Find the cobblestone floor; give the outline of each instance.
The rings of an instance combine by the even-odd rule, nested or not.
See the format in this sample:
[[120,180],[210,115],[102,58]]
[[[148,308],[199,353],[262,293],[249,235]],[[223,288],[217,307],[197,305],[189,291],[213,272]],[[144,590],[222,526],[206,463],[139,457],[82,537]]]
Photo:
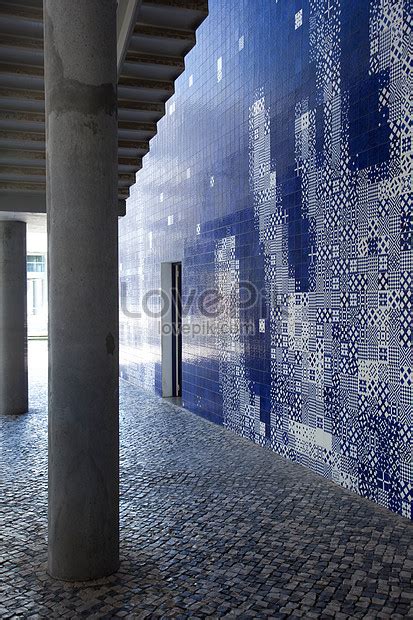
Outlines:
[[46,460],[47,440],[45,375],[47,369],[44,343],[31,343],[31,410],[26,416],[1,418],[2,436],[1,470],[6,482],[0,511],[2,552],[0,598],[0,617],[49,618],[300,618],[391,618],[412,617],[412,524],[259,447],[197,417],[143,393],[129,385],[122,384],[121,428],[122,432],[121,465],[122,476],[121,515],[122,562],[120,572],[109,578],[86,584],[70,584],[53,581],[46,573]]

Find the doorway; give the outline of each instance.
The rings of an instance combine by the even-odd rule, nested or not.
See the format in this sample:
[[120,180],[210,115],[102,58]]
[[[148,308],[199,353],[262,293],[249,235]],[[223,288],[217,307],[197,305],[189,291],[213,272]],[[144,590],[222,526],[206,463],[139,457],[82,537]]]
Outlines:
[[173,338],[172,347],[173,362],[172,363],[173,397],[182,398],[182,314],[181,291],[181,263],[172,263],[172,293],[171,297],[172,311],[172,334]]
[[180,262],[161,263],[161,283],[162,295],[165,305],[165,310],[162,315],[161,328],[162,372],[162,397],[173,399],[176,404],[180,404],[180,400],[182,396],[182,302],[181,298],[182,292],[182,266]]

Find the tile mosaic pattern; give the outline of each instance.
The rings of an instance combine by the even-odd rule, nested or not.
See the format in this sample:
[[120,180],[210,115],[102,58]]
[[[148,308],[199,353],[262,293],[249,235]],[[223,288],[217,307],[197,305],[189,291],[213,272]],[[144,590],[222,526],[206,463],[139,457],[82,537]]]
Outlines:
[[[183,402],[188,409],[212,420],[407,518],[412,518],[412,213],[411,45],[412,25],[410,0],[240,0],[210,0],[210,15],[198,32],[198,43],[187,59],[187,71],[177,82],[176,93],[168,105],[170,114],[162,120],[128,202],[127,216],[121,223],[121,279],[125,312],[121,314],[122,376],[159,394],[161,383],[159,320],[154,316],[162,304],[153,292],[160,287],[160,262],[182,260],[184,302],[188,332],[183,339]],[[197,303],[206,289],[215,289],[222,297],[220,317],[204,316]],[[245,282],[260,292],[253,308],[244,303]],[[136,317],[146,299],[154,312]]]
[[135,619],[172,618],[279,619],[288,618],[378,618],[398,620],[412,616],[413,524],[347,491],[225,429],[175,407],[127,383],[121,382],[121,568],[114,576],[93,582],[71,584],[53,580],[46,574],[47,532],[47,356],[45,343],[32,342],[29,349],[31,409],[26,416],[0,417],[1,467],[4,489],[0,510],[2,552],[0,567],[0,617],[4,620],[11,618],[131,618]]

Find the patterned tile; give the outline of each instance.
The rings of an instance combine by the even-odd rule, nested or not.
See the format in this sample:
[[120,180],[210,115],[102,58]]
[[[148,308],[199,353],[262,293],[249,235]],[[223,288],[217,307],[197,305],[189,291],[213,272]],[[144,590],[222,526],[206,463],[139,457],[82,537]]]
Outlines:
[[[183,399],[186,407],[402,515],[412,517],[412,480],[404,472],[411,471],[412,409],[412,258],[411,177],[412,173],[410,37],[412,25],[409,0],[296,0],[210,0],[210,16],[199,29],[197,45],[187,57],[187,73],[178,80],[173,102],[175,113],[163,119],[128,202],[127,216],[120,224],[121,279],[127,307],[141,309],[146,292],[159,289],[161,261],[183,261],[183,298],[199,300],[205,288],[215,289],[222,301],[218,318],[205,317],[196,302],[188,305],[184,321],[192,328],[183,336]],[[139,319],[121,314],[122,376],[160,394],[162,376],[158,320],[144,314]],[[255,287],[256,301],[250,307],[243,302],[246,285]]]

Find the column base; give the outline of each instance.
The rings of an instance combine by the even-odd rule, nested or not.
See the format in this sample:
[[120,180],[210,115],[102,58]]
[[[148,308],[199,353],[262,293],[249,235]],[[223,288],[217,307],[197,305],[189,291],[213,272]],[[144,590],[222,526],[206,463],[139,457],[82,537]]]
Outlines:
[[109,567],[105,570],[97,572],[89,573],[82,574],[76,573],[76,576],[71,575],[66,573],[61,573],[58,571],[54,571],[48,567],[47,570],[48,575],[53,579],[58,581],[62,581],[70,583],[83,582],[96,581],[108,577],[112,575],[118,571],[120,567],[120,561],[118,561],[111,567]]

